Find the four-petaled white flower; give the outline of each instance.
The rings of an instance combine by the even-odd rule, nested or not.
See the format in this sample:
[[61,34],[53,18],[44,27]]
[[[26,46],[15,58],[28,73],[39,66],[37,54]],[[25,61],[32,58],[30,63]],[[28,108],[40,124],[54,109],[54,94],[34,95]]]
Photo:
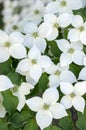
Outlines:
[[30,94],[30,90],[34,88],[35,87],[30,84],[26,82],[22,82],[22,83],[19,87],[14,85],[14,88],[12,89],[13,95],[17,96],[19,101],[17,108],[17,110],[22,111],[20,110],[24,107],[26,100],[25,95],[26,95]]
[[83,114],[85,106],[85,101],[83,97],[82,97],[86,92],[86,81],[82,81],[84,82],[79,82],[77,83],[73,86],[71,83],[67,82],[61,82],[60,87],[62,93],[65,94],[62,98],[61,101],[62,105],[63,103],[66,109],[73,107],[72,106],[78,111],[82,112]]
[[42,53],[44,53],[45,50],[47,45],[46,41],[42,35],[40,34],[40,30],[38,26],[37,28],[37,25],[33,23],[27,23],[25,24],[23,29],[25,34],[27,34],[25,36],[24,45],[29,48],[31,48],[35,45],[39,48]]
[[9,59],[10,55],[15,58],[17,59],[21,59],[26,57],[26,49],[22,44],[24,40],[23,35],[19,32],[13,32],[8,36],[9,35],[5,32],[1,30],[0,31],[0,63],[3,62],[7,61]]
[[82,52],[83,46],[78,40],[78,42],[70,43],[66,40],[64,39],[60,39],[62,40],[56,40],[57,44],[57,45],[62,52],[63,52],[60,57],[60,62],[61,66],[66,66],[72,63],[73,62],[78,65],[83,65],[83,58],[85,55],[83,51]]
[[49,86],[52,87],[58,87],[60,83],[60,82],[65,81],[63,82],[68,82],[72,83],[76,82],[76,78],[74,74],[72,74],[74,73],[68,70],[69,68],[69,66],[62,67],[59,62],[57,65],[53,65],[48,68],[49,69],[45,71],[49,74],[50,74],[49,79]]
[[0,75],[0,91],[4,91],[14,87],[13,83],[11,81],[8,77],[4,75]]
[[45,12],[48,13],[56,13],[54,14],[59,13],[57,14],[66,13],[64,12],[69,13],[73,13],[72,10],[77,10],[81,8],[82,8],[83,5],[81,0],[57,0],[54,2],[50,2],[46,7]]
[[4,118],[6,113],[5,107],[3,105],[3,97],[1,93],[0,94],[0,118]]
[[71,23],[74,28],[71,28],[68,33],[68,40],[69,38],[71,42],[75,42],[80,41],[82,42],[82,44],[86,45],[86,21],[85,23],[82,17],[83,16],[77,15],[73,15],[72,18]]
[[59,34],[58,28],[61,27],[63,28],[68,26],[69,24],[70,26],[71,19],[71,15],[70,15],[66,13],[64,14],[63,14],[57,17],[56,15],[52,14],[45,14],[44,17],[44,22],[39,26],[40,32],[40,34],[48,40],[51,41],[57,38]]
[[35,85],[38,81],[45,69],[49,68],[52,64],[52,63],[51,59],[47,56],[45,55],[41,55],[41,53],[39,49],[35,46],[33,46],[28,53],[28,58],[26,59],[21,60],[18,65],[16,69],[16,71],[22,75],[25,75],[26,77],[27,82],[31,83],[31,84]]
[[59,119],[63,117],[67,116],[67,114],[63,105],[62,104],[57,102],[59,98],[59,94],[56,88],[50,88],[46,89],[46,90],[43,95],[42,98],[38,97],[33,97],[27,100],[26,99],[26,103],[32,111],[37,112],[36,116],[36,120],[41,129],[42,130],[47,127],[52,123],[52,121],[53,117],[55,119]]

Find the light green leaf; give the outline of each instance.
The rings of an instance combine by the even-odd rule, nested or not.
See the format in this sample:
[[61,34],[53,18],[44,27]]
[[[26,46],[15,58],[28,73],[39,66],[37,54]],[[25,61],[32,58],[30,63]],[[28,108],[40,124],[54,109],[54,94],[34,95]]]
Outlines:
[[[50,127],[43,129],[46,130],[60,130],[62,129],[56,126],[50,126]],[[65,128],[65,130],[66,130],[66,129]]]

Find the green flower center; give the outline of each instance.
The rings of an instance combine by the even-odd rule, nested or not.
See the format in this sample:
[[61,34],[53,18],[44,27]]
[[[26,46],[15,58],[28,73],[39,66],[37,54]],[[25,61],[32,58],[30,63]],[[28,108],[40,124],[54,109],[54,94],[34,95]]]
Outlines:
[[36,64],[37,63],[35,59],[33,59],[32,62],[32,64]]
[[5,45],[5,47],[10,47],[11,43],[10,42],[6,42]]
[[74,53],[74,49],[72,48],[71,47],[68,51],[68,53],[73,54]]
[[59,27],[58,23],[56,23],[53,25],[55,26],[53,27],[58,29]]
[[61,3],[62,7],[66,6],[66,1],[62,1]]
[[37,8],[35,11],[34,9],[34,14],[38,15],[39,14],[39,10]]
[[58,69],[55,73],[55,75],[61,76],[60,75],[61,73]]
[[72,97],[70,98],[74,98],[75,96],[75,94],[73,93],[69,95]]
[[17,25],[13,25],[12,27],[15,31],[16,30],[18,29]]
[[34,32],[33,35],[34,38],[37,38],[39,36],[37,32]]
[[44,104],[43,108],[46,110],[50,109],[49,108],[49,105],[48,104]]
[[82,25],[79,29],[81,32],[84,31],[84,27]]

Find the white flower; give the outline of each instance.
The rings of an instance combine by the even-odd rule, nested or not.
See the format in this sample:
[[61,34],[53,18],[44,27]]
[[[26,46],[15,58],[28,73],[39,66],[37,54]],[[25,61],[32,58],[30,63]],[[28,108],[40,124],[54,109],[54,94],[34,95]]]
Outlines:
[[79,75],[78,79],[81,80],[86,80],[86,66],[83,68],[82,68],[79,74]]
[[32,111],[33,111],[37,112],[36,116],[36,120],[41,129],[42,130],[47,127],[51,124],[53,118],[55,119],[59,119],[65,116],[67,116],[67,114],[63,105],[59,103],[57,103],[57,102],[59,98],[59,94],[57,90],[55,89],[57,88],[50,88],[46,89],[46,90],[43,95],[42,98],[38,97],[32,97],[32,98],[27,100],[26,103]]
[[26,100],[25,95],[26,95],[30,94],[30,90],[34,88],[35,87],[30,84],[26,82],[22,82],[20,86],[18,87],[19,86],[14,86],[14,88],[12,90],[13,94],[18,97],[19,101],[19,103],[17,107],[17,110],[22,111],[20,110],[24,107]]
[[52,87],[58,87],[60,83],[60,82],[64,81],[65,82],[72,82],[70,83],[76,82],[76,78],[74,74],[70,71],[68,70],[69,68],[69,66],[62,67],[59,63],[57,65],[53,65],[48,68],[49,69],[45,71],[49,74],[50,74],[49,79],[49,86]]
[[82,52],[83,46],[78,40],[78,42],[70,43],[66,40],[64,39],[60,39],[62,40],[56,40],[57,44],[57,45],[62,52],[63,52],[60,57],[60,60],[61,66],[66,66],[72,63],[73,61],[75,64],[82,65],[83,65],[83,58],[85,55],[83,51]]
[[78,15],[73,15],[72,17],[71,24],[72,24],[74,28],[70,29],[68,35],[68,40],[69,38],[71,42],[81,41],[82,43],[86,45],[86,22],[84,23],[82,16]]
[[23,17],[27,19],[27,21],[36,23],[38,25],[40,23],[41,23],[43,15],[44,15],[44,3],[42,1],[38,0],[37,0],[33,6],[32,5],[32,9],[29,9],[31,10],[27,13],[26,18],[24,15]]
[[48,56],[42,55],[41,54],[40,50],[35,46],[33,46],[28,53],[28,58],[26,59],[21,60],[18,65],[16,69],[16,71],[22,75],[25,75],[26,77],[27,82],[28,82],[34,85],[37,83],[42,74],[44,70],[45,69],[46,69],[51,66],[52,62],[50,58]]
[[86,81],[83,82],[79,82],[74,85],[74,87],[71,83],[67,82],[63,82],[60,84],[60,88],[63,94],[66,94],[62,97],[61,101],[62,105],[63,103],[66,109],[73,107],[72,106],[78,111],[82,112],[83,114],[85,106],[85,101],[83,97],[82,97],[86,92]]
[[8,77],[4,75],[0,75],[0,91],[4,91],[14,87],[14,86]]
[[56,13],[54,14],[59,13],[59,14],[62,13],[66,13],[64,12],[68,13],[72,13],[72,10],[77,10],[81,8],[82,8],[83,5],[81,0],[57,0],[54,2],[50,2],[46,7],[45,12],[48,13]]
[[56,39],[57,38],[59,33],[58,28],[61,27],[63,28],[68,26],[70,24],[71,20],[71,15],[70,15],[66,13],[64,14],[63,14],[57,17],[56,15],[52,14],[45,14],[44,17],[44,22],[39,26],[40,34],[48,40],[50,41]]
[[24,32],[26,35],[25,36],[24,45],[30,48],[34,47],[32,46],[35,45],[39,48],[42,53],[44,53],[44,52],[46,48],[46,44],[47,44],[45,39],[44,38],[43,36],[42,38],[42,34],[41,36],[40,31],[36,24],[32,23],[26,23],[24,26]]
[[0,92],[0,117],[3,118],[5,117],[6,111],[3,105],[3,97]]
[[26,50],[24,46],[22,45],[24,38],[23,40],[23,35],[19,32],[15,32],[11,33],[8,37],[7,33],[1,30],[0,31],[0,63],[8,60],[10,56],[10,55],[15,58],[20,59],[26,57]]

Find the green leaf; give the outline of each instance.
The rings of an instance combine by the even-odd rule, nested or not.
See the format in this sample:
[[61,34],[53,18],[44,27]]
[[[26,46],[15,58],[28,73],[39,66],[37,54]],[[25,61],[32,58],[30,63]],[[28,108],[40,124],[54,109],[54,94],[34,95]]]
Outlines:
[[86,108],[85,111],[83,114],[79,112],[78,113],[78,119],[76,123],[76,126],[81,130],[86,130]]
[[7,76],[9,77],[13,84],[15,84],[20,85],[21,83],[21,75],[17,74],[19,73],[14,72],[10,72],[10,74],[9,72]]
[[[50,127],[43,129],[46,130],[60,130],[62,129],[56,126],[50,126]],[[65,128],[65,130],[66,130],[66,129]]]
[[25,126],[23,130],[38,130],[38,126],[35,120],[36,119],[30,119],[26,125]]
[[63,127],[63,130],[74,130],[74,126],[71,118],[69,117],[65,117],[59,120],[59,125],[62,129]]
[[9,122],[12,122],[10,123],[14,126],[12,127],[18,128],[22,127],[27,121],[27,120],[31,118],[33,116],[28,112],[30,111],[22,111],[21,113],[17,112],[13,114],[13,115],[9,120]]
[[79,66],[73,63],[71,65],[70,63],[70,68],[69,69],[74,73],[77,78],[78,78],[80,71],[82,68],[82,66]]
[[9,60],[3,63],[0,63],[0,74],[8,74],[13,68],[11,66],[11,59],[9,59]]
[[14,113],[17,107],[18,103],[18,98],[16,96],[12,95],[12,92],[8,90],[3,92],[2,91],[3,99],[4,97],[3,104],[5,108],[9,114],[10,115]]
[[59,57],[61,53],[61,52],[58,47],[55,41],[49,41],[48,43],[50,47],[50,49],[52,53],[55,57]]
[[0,120],[0,130],[8,130],[7,123],[3,121]]
[[49,80],[48,81],[48,77],[46,73],[43,73],[40,79],[38,84],[40,93],[42,92],[42,93],[47,89]]

